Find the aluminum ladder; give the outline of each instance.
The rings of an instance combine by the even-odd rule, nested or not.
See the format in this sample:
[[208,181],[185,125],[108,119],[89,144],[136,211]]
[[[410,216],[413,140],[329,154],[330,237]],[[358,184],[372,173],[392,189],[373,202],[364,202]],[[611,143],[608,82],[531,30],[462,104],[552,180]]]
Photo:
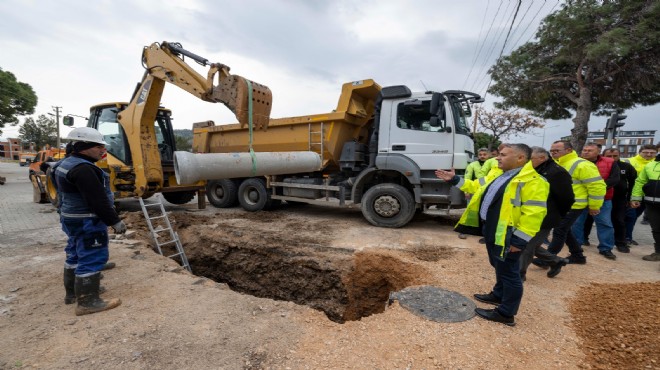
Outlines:
[[[164,256],[161,246],[164,246],[174,244],[176,249],[177,253],[167,256],[169,258],[179,257],[181,261],[181,265],[190,272],[192,273],[191,268],[178,235],[173,229],[169,220],[160,196],[156,196],[157,202],[146,204],[142,198],[138,198],[148,226],[153,238],[159,253]],[[152,220],[162,220],[166,227],[159,226],[155,229]],[[168,232],[169,237],[169,241],[160,242],[158,238],[166,236],[158,233]],[[147,207],[158,207],[156,211],[154,212],[155,216],[151,217]]]

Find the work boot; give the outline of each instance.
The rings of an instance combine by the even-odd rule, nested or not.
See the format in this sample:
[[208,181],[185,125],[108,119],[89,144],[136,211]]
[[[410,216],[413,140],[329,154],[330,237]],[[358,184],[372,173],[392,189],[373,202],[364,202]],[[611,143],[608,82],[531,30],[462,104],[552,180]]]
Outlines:
[[99,296],[100,281],[100,277],[98,273],[93,275],[84,277],[78,276],[75,277],[75,291],[78,304],[76,308],[76,315],[79,316],[108,310],[116,307],[121,304],[121,300],[117,298],[106,301],[102,300]]
[[586,264],[586,257],[582,255],[581,256],[577,255],[570,254],[567,259],[569,264]]
[[562,267],[566,266],[567,263],[568,265],[568,260],[562,258],[561,260],[552,265],[550,269],[547,273],[547,277],[552,278],[556,277],[561,271]]
[[71,269],[64,267],[63,279],[65,290],[65,294],[64,303],[67,305],[75,303],[76,299],[75,288],[75,269],[73,268]]
[[619,252],[624,253],[630,253],[630,248],[626,245],[617,245],[616,247]]
[[659,252],[655,252],[651,254],[646,256],[643,256],[642,259],[648,261],[660,261],[660,254]]
[[116,267],[116,264],[113,262],[108,262],[107,264],[106,262],[102,268],[102,270],[108,270],[112,269]]

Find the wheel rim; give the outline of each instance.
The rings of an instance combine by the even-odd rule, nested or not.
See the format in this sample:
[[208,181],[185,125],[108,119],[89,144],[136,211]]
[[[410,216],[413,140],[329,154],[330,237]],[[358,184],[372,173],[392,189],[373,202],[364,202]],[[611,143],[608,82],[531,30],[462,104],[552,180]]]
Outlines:
[[399,201],[394,197],[390,195],[386,195],[377,198],[374,202],[374,210],[379,216],[384,217],[392,217],[398,214],[401,209],[401,205]]
[[220,198],[224,197],[224,190],[221,186],[217,186],[214,192],[216,197]]
[[259,193],[257,189],[252,187],[252,188],[247,189],[245,198],[246,202],[252,205],[256,204],[259,200]]

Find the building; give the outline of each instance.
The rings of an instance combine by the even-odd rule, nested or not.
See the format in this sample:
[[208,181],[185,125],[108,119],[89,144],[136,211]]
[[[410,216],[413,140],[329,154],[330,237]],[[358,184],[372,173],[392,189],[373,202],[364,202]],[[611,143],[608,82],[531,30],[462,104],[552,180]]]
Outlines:
[[[613,147],[619,149],[622,158],[627,158],[634,157],[638,152],[641,145],[654,144],[654,137],[657,130],[629,131],[621,130],[616,132],[616,136],[613,140]],[[591,141],[605,145],[605,132],[603,131],[588,132],[588,141]]]
[[[619,149],[622,158],[627,158],[634,157],[638,152],[641,145],[653,144],[656,130],[630,131],[618,130],[616,136],[613,140],[613,147]],[[605,146],[605,131],[589,131],[587,141],[595,142]],[[570,137],[562,137],[562,140],[570,140]]]
[[23,143],[21,139],[17,138],[9,138],[4,141],[0,141],[0,158],[18,160],[21,153],[26,152],[35,152],[34,143]]

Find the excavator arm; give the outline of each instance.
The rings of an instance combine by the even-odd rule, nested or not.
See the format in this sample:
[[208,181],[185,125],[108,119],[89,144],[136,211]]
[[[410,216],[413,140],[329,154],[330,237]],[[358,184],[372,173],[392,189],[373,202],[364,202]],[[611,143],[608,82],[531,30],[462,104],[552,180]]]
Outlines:
[[[143,48],[142,61],[146,71],[128,106],[117,115],[119,122],[127,134],[135,175],[135,191],[138,196],[148,195],[162,190],[164,177],[154,124],[166,82],[170,83],[207,102],[222,103],[233,112],[242,126],[251,125],[255,129],[265,130],[268,125],[272,102],[272,93],[268,87],[248,80],[238,75],[230,75],[228,66],[218,63],[209,63],[208,60],[186,50],[179,43],[161,42]],[[201,65],[210,67],[205,77],[199,74],[184,60],[186,56]]]

